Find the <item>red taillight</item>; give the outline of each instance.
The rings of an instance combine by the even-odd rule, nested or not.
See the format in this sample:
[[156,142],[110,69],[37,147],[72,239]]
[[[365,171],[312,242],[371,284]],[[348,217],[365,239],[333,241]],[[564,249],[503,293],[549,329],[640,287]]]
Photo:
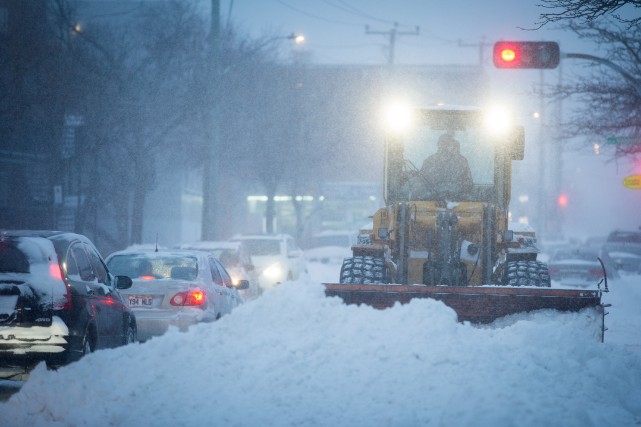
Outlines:
[[197,289],[189,291],[181,292],[173,296],[170,301],[170,305],[181,306],[199,306],[205,303],[205,295],[204,291]]
[[49,273],[51,277],[55,279],[62,280],[62,272],[60,266],[57,264],[49,264]]
[[63,278],[62,271],[59,264],[55,263],[51,263],[49,266],[49,274],[53,279],[61,281],[65,288],[65,292],[60,299],[53,302],[53,310],[71,310],[72,306],[72,300],[70,291],[70,287],[64,282]]
[[143,275],[138,277],[140,278],[138,279],[147,280],[152,280],[156,279],[156,277],[152,275]]

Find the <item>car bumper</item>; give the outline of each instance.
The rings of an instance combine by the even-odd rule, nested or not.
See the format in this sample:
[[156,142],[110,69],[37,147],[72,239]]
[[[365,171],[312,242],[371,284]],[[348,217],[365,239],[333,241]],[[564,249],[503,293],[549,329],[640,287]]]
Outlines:
[[185,331],[192,325],[207,320],[204,312],[200,309],[191,309],[178,312],[171,310],[133,310],[136,316],[137,332],[138,340],[142,342],[156,336],[164,335],[170,327],[176,327],[181,331]]
[[[4,367],[11,366],[26,366],[35,364],[50,357],[63,352],[68,348],[69,341],[69,329],[62,319],[56,316],[53,316],[51,325],[46,327],[36,326],[29,327],[9,326],[0,326],[0,366]],[[2,371],[0,368],[0,377]]]

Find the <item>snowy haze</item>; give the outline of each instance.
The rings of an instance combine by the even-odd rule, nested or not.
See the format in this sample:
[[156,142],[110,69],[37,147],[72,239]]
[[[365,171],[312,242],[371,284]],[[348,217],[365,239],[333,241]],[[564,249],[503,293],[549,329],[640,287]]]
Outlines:
[[603,298],[613,304],[607,317],[606,343],[597,340],[599,319],[589,312],[561,314],[549,311],[497,321],[494,325],[481,327],[457,323],[455,313],[438,301],[422,300],[384,310],[344,305],[339,298],[326,298],[319,280],[335,280],[337,265],[315,263],[309,267],[310,277],[283,285],[246,304],[215,323],[198,325],[185,333],[173,331],[144,343],[95,353],[54,373],[38,367],[16,395],[0,406],[0,423],[4,426],[138,426],[142,425],[183,426],[233,425],[238,426],[365,426],[377,425],[498,426],[629,426],[641,424],[641,314],[641,276],[630,276],[609,283],[612,291]]

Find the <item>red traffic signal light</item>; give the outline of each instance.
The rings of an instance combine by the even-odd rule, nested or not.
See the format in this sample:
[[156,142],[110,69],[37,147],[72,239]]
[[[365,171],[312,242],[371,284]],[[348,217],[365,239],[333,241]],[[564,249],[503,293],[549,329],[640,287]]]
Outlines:
[[494,63],[497,68],[542,69],[552,69],[558,66],[560,59],[560,49],[558,43],[554,42],[538,42],[516,41],[501,41],[494,44],[493,57]]

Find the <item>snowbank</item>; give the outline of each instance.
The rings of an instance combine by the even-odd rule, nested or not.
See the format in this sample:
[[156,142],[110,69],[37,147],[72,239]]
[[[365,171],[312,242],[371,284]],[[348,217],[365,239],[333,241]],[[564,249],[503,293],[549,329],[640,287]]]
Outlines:
[[337,298],[325,298],[322,286],[310,280],[283,284],[215,323],[197,325],[184,334],[174,331],[146,343],[97,352],[54,373],[39,366],[17,394],[0,406],[0,423],[4,426],[138,426],[142,425],[177,426],[231,425],[246,426],[357,426],[390,425],[498,426],[623,426],[641,423],[641,355],[630,346],[617,341],[601,344],[594,337],[595,320],[590,313],[560,314],[544,312],[483,327],[457,323],[455,313],[439,302],[422,299],[384,311],[345,305]]

